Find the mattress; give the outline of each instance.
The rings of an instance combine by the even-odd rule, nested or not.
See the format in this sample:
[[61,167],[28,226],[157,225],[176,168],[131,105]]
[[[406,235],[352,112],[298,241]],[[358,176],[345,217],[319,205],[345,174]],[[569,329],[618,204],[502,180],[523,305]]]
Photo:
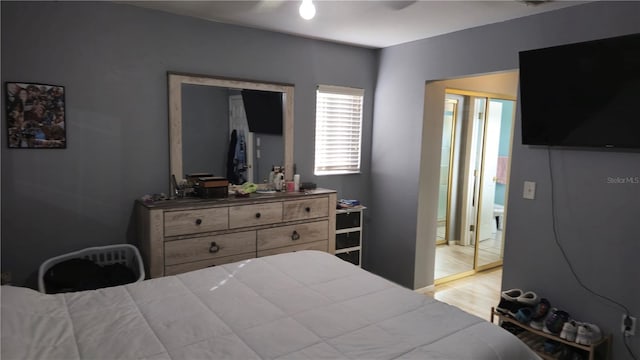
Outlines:
[[317,251],[303,251],[253,259],[166,277],[98,290],[49,295],[25,288],[8,286],[1,287],[1,359],[345,359],[539,359],[534,353],[513,335],[493,324],[448,305],[395,284],[326,253]]

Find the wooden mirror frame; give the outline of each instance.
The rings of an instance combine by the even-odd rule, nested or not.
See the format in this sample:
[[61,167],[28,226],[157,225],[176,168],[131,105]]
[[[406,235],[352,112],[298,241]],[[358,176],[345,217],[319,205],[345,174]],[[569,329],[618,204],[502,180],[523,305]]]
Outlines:
[[285,180],[293,180],[293,152],[294,96],[294,85],[287,84],[272,83],[198,75],[168,72],[169,112],[170,183],[172,195],[175,191],[175,186],[171,178],[172,174],[179,180],[184,178],[183,170],[182,107],[182,84],[186,84],[210,86],[278,92],[283,93],[283,132]]

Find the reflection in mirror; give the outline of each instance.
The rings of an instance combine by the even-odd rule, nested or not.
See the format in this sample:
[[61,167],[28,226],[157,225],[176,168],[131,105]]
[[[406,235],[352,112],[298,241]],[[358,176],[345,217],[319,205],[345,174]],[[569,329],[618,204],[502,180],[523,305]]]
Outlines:
[[443,124],[438,201],[436,243],[436,264],[433,278],[437,280],[473,270],[473,245],[467,247],[461,240],[461,234],[458,203],[459,191],[457,187],[461,162],[461,146],[460,141],[463,136],[463,113],[464,99],[460,96],[447,93],[444,104]]
[[507,180],[510,152],[510,145],[512,141],[512,130],[515,114],[515,101],[508,99],[499,99],[489,98],[488,102],[487,117],[485,123],[485,138],[482,159],[483,164],[481,172],[480,187],[480,197],[477,217],[478,231],[478,253],[477,266],[485,266],[501,262],[503,258],[504,246],[504,238],[506,194]]
[[[234,184],[249,181],[258,183],[267,178],[272,165],[285,166],[285,177],[290,180],[293,176],[293,85],[266,83],[192,75],[168,73],[169,86],[170,160],[170,172],[178,179],[183,179],[187,173],[206,173],[229,178]],[[170,181],[173,193],[174,184]]]
[[241,184],[247,181],[259,183],[269,178],[269,173],[274,165],[281,167],[284,163],[284,148],[282,132],[282,94],[277,92],[235,89],[211,86],[182,84],[182,104],[183,174],[204,173],[225,177],[232,183]]
[[223,88],[197,85],[183,84],[182,89],[182,118],[183,156],[183,174],[204,173],[210,173],[217,176],[224,176],[226,172],[226,163],[229,140],[229,121],[228,117],[229,111],[227,89]]
[[434,278],[437,284],[502,264],[504,243],[504,233],[509,161],[516,100],[495,98],[486,94],[460,90],[448,89],[445,94],[441,157],[440,188],[438,199],[438,216]]

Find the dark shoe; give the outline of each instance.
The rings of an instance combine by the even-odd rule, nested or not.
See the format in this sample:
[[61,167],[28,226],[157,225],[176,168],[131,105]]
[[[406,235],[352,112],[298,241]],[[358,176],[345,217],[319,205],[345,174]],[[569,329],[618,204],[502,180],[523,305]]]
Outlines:
[[549,313],[550,307],[551,309],[550,303],[546,298],[542,298],[539,303],[535,307],[531,319],[530,326],[535,329],[539,330],[543,330],[545,320]]
[[522,290],[518,289],[512,289],[501,292],[501,298],[500,302],[495,310],[505,315],[515,316],[515,314],[522,306],[518,304],[517,298],[523,294]]
[[538,296],[535,292],[529,291],[516,298],[517,302],[523,305],[534,308],[540,301],[539,297]]
[[527,323],[528,325],[531,320],[531,316],[533,311],[530,307],[524,307],[519,309],[515,316],[516,320],[517,320],[521,323],[526,325]]
[[553,309],[550,314],[545,321],[545,325],[543,331],[549,333],[556,335],[559,335],[562,330],[564,323],[569,320],[569,314],[566,312],[561,310]]

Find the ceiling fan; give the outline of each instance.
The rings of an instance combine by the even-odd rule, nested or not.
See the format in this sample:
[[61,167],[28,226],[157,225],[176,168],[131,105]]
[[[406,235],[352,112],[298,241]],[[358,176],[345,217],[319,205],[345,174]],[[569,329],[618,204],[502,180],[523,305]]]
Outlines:
[[408,1],[402,0],[393,0],[389,1],[385,1],[386,6],[394,10],[402,10],[412,5],[417,2],[419,1],[415,0],[406,0]]

